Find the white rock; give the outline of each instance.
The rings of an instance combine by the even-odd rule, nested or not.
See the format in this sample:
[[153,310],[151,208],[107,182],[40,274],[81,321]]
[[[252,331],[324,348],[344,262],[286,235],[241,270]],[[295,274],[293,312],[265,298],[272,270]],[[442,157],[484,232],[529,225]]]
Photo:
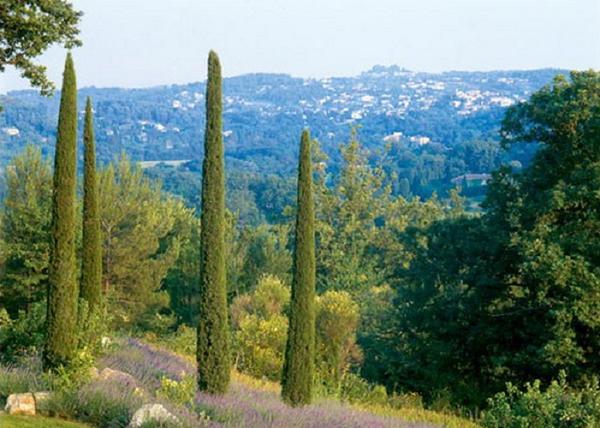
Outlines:
[[130,428],[137,428],[150,421],[155,421],[165,423],[179,424],[179,420],[160,404],[145,404],[135,412],[128,426]]
[[6,402],[5,411],[10,415],[21,415],[34,416],[36,413],[36,405],[34,395],[31,393],[22,393],[18,394],[13,394],[9,395]]

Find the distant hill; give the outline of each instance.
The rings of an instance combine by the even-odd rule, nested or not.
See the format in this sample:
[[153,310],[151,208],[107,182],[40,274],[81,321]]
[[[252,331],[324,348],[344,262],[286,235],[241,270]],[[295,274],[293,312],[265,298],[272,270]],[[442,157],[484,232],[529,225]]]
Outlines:
[[[494,154],[495,158],[480,165],[469,165],[469,150],[459,148],[466,143],[496,141],[500,122],[505,108],[523,100],[564,70],[548,69],[528,71],[446,72],[437,74],[407,71],[396,66],[376,66],[356,77],[307,79],[280,74],[250,74],[224,79],[224,132],[227,160],[233,168],[251,172],[287,174],[294,169],[300,130],[308,126],[327,152],[334,155],[331,162],[336,165],[336,147],[347,139],[351,126],[359,126],[359,138],[369,148],[393,147],[395,154],[387,166],[407,180],[412,193],[426,195],[440,186],[437,180],[449,185],[452,178],[465,173],[487,173],[501,161],[526,161],[530,153]],[[139,89],[105,88],[88,87],[78,91],[82,117],[85,96],[92,96],[94,101],[98,153],[101,161],[108,161],[124,150],[135,160],[144,161],[200,159],[204,127],[204,82]],[[59,95],[45,99],[33,91],[14,91],[0,97],[4,110],[0,115],[0,169],[29,142],[41,145],[46,155],[53,153]],[[448,159],[459,161],[448,165]]]

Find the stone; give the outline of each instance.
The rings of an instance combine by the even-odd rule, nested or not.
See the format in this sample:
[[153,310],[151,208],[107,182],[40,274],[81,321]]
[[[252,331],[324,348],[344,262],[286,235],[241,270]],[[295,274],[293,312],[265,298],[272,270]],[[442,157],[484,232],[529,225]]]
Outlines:
[[5,411],[10,415],[19,415],[34,416],[36,413],[36,405],[34,395],[31,393],[22,393],[18,394],[13,394],[9,395],[6,402]]
[[92,367],[90,370],[90,376],[93,380],[94,379],[98,378],[99,374],[99,372],[97,368],[96,367]]
[[176,425],[179,425],[179,420],[160,404],[145,404],[135,412],[127,428],[140,428],[142,425],[151,421]]
[[50,392],[42,391],[44,392],[33,392],[34,400],[35,400],[36,412],[39,413],[46,413],[48,409],[47,404],[50,398]]
[[124,385],[132,387],[136,387],[137,383],[134,377],[127,373],[117,370],[112,369],[107,367],[102,370],[98,373],[97,379],[102,381],[106,381],[117,382]]

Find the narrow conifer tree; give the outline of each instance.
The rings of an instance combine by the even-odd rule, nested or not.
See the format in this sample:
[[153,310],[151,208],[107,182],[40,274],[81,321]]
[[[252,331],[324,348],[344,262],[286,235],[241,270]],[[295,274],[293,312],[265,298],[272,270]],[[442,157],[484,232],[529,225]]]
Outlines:
[[84,124],[84,189],[83,212],[83,236],[82,251],[81,296],[87,303],[89,314],[97,313],[102,307],[102,264],[100,222],[98,202],[98,192],[96,172],[96,161],[92,103],[88,96],[86,106]]
[[298,185],[293,274],[288,334],[282,378],[282,397],[285,402],[293,406],[309,404],[312,399],[312,393],[315,351],[315,236],[314,225],[315,221],[312,176],[310,138],[308,130],[304,130],[301,138],[298,177]]
[[49,282],[47,308],[47,334],[44,355],[45,366],[50,369],[66,364],[75,356],[77,345],[77,314],[78,288],[76,279],[75,242],[76,157],[77,129],[77,93],[76,80],[73,62],[69,52],[66,58],[61,95],[55,155],[52,209],[51,248],[48,278]]
[[225,210],[224,195],[224,153],[222,135],[222,83],[220,62],[216,53],[211,51],[208,58],[208,78],[206,92],[206,120],[202,184],[200,254],[200,307],[197,343],[198,383],[201,390],[216,394],[225,393],[230,379],[230,361],[228,335],[225,258],[224,221]]

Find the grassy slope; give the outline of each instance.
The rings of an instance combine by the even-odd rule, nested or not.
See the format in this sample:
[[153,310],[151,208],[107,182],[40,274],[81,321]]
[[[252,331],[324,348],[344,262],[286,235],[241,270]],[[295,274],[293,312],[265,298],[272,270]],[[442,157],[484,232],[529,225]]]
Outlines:
[[[382,416],[394,418],[407,422],[415,422],[430,423],[448,428],[477,428],[480,426],[472,421],[453,415],[424,409],[414,408],[405,408],[399,409],[388,406],[364,404],[352,404],[348,406],[360,411]],[[250,388],[279,395],[280,391],[280,387],[278,383],[256,379],[244,374],[235,371],[232,375],[233,382],[242,384]]]
[[0,427],[5,428],[83,428],[88,427],[88,425],[54,418],[36,417],[18,416],[0,415]]
[[[328,405],[341,406],[345,407],[350,415],[354,411],[358,411],[362,413],[380,416],[389,420],[401,421],[418,425],[423,424],[428,426],[431,424],[437,426],[449,428],[477,428],[480,426],[471,420],[459,417],[455,415],[418,408],[394,408],[390,406],[363,404],[356,404],[341,403],[336,400],[328,399],[317,399],[316,406],[327,408]],[[242,389],[252,391],[263,396],[269,396],[278,400],[280,395],[280,387],[279,383],[261,379],[257,379],[248,375],[232,370],[232,390]],[[171,355],[173,359],[182,358],[193,364],[195,360],[192,355],[189,355],[168,351],[161,345],[150,345],[158,350],[160,349],[167,355]]]

